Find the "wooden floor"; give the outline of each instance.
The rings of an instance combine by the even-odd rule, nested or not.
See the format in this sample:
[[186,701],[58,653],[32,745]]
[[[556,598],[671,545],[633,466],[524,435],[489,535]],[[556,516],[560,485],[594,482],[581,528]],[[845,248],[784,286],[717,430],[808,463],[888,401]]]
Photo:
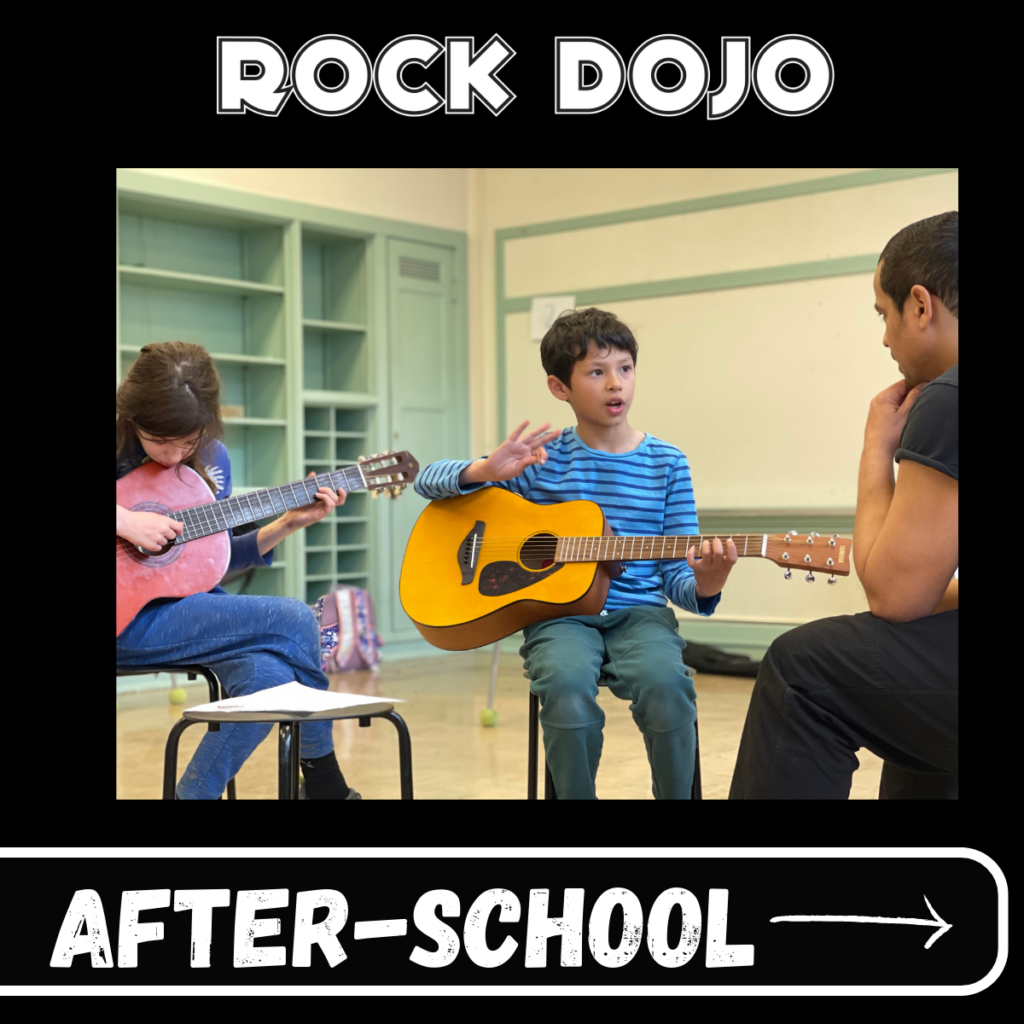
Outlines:
[[[502,655],[495,705],[499,714],[498,727],[486,728],[480,725],[479,714],[486,705],[491,659],[490,650],[382,664],[379,673],[362,672],[331,676],[331,689],[405,699],[396,709],[410,725],[416,799],[524,799],[527,793],[528,682],[522,675],[522,660],[514,654]],[[183,705],[170,705],[166,690],[121,695],[117,717],[117,799],[157,799],[161,792],[163,753],[168,732],[184,708],[209,700],[205,683],[188,687],[189,700]],[[701,674],[694,679],[698,698],[703,798],[726,799],[753,680]],[[599,799],[653,799],[644,743],[627,705],[602,688],[598,699],[606,714],[605,741],[596,786]],[[389,722],[378,720],[363,730],[354,720],[334,722],[335,747],[344,776],[367,799],[398,799],[399,793],[396,731]],[[240,770],[237,780],[238,799],[277,799],[277,732],[276,727]],[[876,799],[882,761],[863,749],[850,797],[860,799]],[[204,727],[196,724],[185,731],[180,745],[179,775],[203,735]]]

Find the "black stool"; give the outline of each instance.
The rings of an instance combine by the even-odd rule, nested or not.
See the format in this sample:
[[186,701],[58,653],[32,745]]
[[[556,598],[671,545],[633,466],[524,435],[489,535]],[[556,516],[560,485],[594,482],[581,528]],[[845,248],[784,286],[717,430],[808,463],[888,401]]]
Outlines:
[[[152,674],[186,672],[188,680],[195,680],[199,674],[207,680],[211,703],[220,699],[225,695],[220,686],[219,680],[213,670],[203,666],[195,665],[173,666],[163,665],[159,666],[138,666],[131,668],[117,667],[115,676],[148,675]],[[227,799],[236,799],[235,779],[233,778],[227,783]],[[219,731],[219,725],[215,722],[209,722],[208,731]],[[165,791],[167,765],[165,760]]]
[[[535,800],[537,796],[538,741],[539,729],[539,697],[530,689],[528,772],[528,799]],[[691,799],[696,800],[702,799],[700,768],[699,737],[696,719],[695,723],[695,762],[691,793]],[[545,761],[545,799],[557,799],[549,767]],[[598,681],[598,686],[607,685],[605,678],[601,676]],[[524,672],[524,677],[530,679],[529,675]]]
[[406,724],[390,703],[380,702],[347,709],[338,709],[308,714],[295,714],[284,712],[203,712],[185,711],[181,719],[172,729],[166,745],[163,791],[163,799],[174,799],[179,739],[183,731],[195,722],[208,722],[210,730],[219,728],[221,722],[279,723],[279,799],[299,799],[299,774],[300,726],[302,722],[358,718],[360,727],[370,727],[372,717],[387,718],[398,730],[399,746],[401,799],[412,799],[411,742]]

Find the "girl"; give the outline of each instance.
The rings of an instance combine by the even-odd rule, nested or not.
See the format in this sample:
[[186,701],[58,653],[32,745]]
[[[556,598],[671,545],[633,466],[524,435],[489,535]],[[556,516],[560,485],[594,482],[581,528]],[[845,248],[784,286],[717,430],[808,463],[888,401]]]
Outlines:
[[[329,682],[320,668],[319,632],[312,611],[298,599],[263,596],[232,596],[219,587],[181,599],[158,599],[147,604],[117,638],[117,666],[199,664],[211,667],[230,696],[239,696],[294,680],[326,691]],[[170,468],[185,464],[198,472],[219,500],[231,494],[230,459],[219,437],[222,431],[219,403],[220,381],[209,354],[199,345],[179,342],[146,345],[117,393],[117,479],[150,459]],[[217,799],[251,753],[270,731],[270,724],[222,724],[218,732],[206,732],[175,790],[179,799]],[[229,571],[272,564],[272,548],[290,533],[319,520],[345,501],[345,491],[320,488],[313,503],[284,513],[279,519],[239,536],[232,535]],[[362,799],[345,783],[333,749],[331,721],[305,723],[301,731],[301,761],[309,799]],[[182,531],[183,524],[168,516],[117,507],[117,535],[148,550],[158,550]]]

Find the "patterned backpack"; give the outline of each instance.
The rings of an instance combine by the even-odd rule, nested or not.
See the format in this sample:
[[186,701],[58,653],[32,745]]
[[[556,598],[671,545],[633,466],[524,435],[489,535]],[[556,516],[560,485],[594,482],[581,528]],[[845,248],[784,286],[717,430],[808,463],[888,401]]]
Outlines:
[[379,662],[379,649],[384,642],[375,629],[375,616],[372,598],[366,590],[347,586],[335,586],[324,596],[318,599],[311,607],[320,629],[321,667],[324,672],[344,672],[362,669],[377,669]]

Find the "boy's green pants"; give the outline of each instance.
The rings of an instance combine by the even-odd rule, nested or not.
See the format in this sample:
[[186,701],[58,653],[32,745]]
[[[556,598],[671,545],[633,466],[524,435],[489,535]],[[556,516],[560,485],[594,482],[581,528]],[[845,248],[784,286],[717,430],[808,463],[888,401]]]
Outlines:
[[558,799],[596,798],[595,781],[602,748],[605,716],[597,702],[598,678],[604,674],[609,688],[618,698],[631,700],[630,709],[644,738],[651,767],[654,796],[659,799],[690,799],[694,767],[696,706],[694,688],[681,653],[686,644],[678,634],[676,617],[668,607],[637,606],[593,616],[573,616],[538,622],[524,629],[525,642],[520,651],[532,688],[540,700],[545,753]]

